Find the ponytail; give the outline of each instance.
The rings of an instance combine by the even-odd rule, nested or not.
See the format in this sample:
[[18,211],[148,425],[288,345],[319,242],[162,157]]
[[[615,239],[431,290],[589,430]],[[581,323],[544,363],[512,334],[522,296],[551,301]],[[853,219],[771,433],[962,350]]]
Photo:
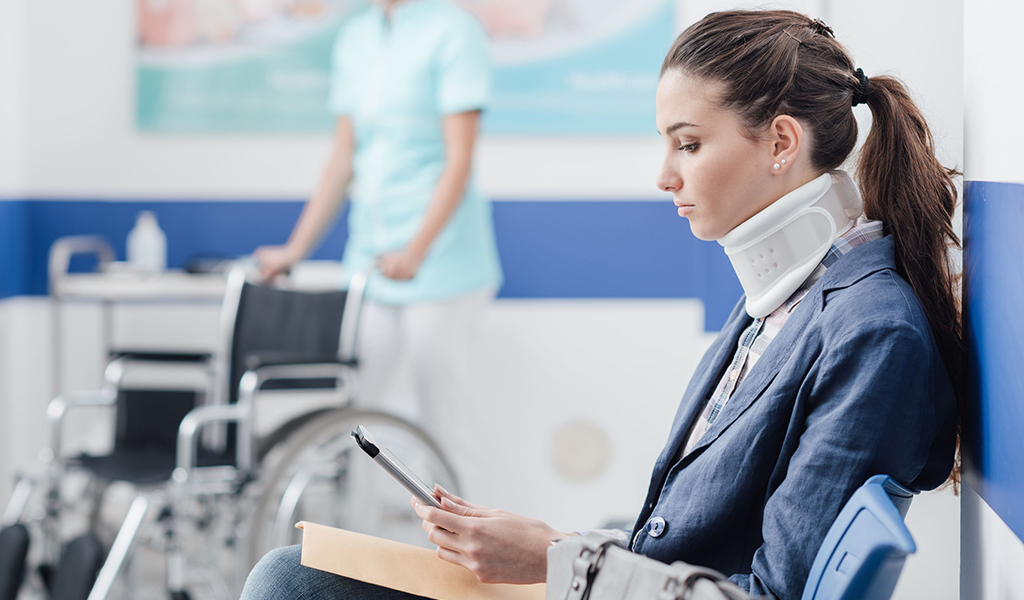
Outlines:
[[[966,351],[964,346],[960,296],[960,277],[949,256],[950,248],[962,248],[951,224],[958,196],[953,178],[960,173],[941,165],[935,155],[934,141],[924,117],[901,83],[893,77],[879,76],[868,79],[865,98],[873,117],[872,126],[861,152],[857,171],[866,217],[883,221],[886,234],[891,234],[894,240],[897,272],[911,285],[923,308],[957,396],[958,447],[964,408]],[[954,488],[959,484],[960,461],[959,450],[951,478]]]

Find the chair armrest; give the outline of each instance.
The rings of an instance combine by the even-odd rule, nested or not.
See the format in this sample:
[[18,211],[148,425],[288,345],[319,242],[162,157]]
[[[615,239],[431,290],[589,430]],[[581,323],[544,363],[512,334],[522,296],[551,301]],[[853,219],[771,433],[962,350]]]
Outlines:
[[[241,430],[251,427],[251,405],[239,404],[229,405],[208,405],[195,408],[186,414],[179,426],[176,448],[176,466],[172,476],[176,482],[183,483],[189,479],[193,470],[197,468],[197,438],[203,427],[209,424],[219,422],[238,422]],[[243,452],[245,443],[243,434],[240,430],[237,443],[238,447],[237,458],[239,471],[246,473],[251,469],[250,453]]]
[[265,383],[274,380],[309,379],[334,379],[341,380],[350,376],[354,371],[353,366],[346,362],[336,361],[337,362],[265,365],[245,372],[239,382],[239,403],[251,404],[254,400],[256,395]]
[[141,352],[123,352],[116,355],[106,366],[103,376],[105,388],[116,390],[120,388],[121,381],[131,366],[150,365],[194,365],[207,371],[206,375],[212,380],[213,375],[210,368],[211,354],[195,353],[163,353]]
[[113,407],[116,403],[116,394],[112,390],[105,389],[101,390],[84,390],[69,392],[56,397],[48,404],[47,411],[50,436],[48,452],[44,450],[43,462],[60,461],[61,451],[62,423],[67,412],[74,408],[89,407]]
[[208,352],[167,352],[137,351],[132,350],[128,351],[120,351],[112,352],[111,359],[114,360],[125,358],[135,360],[155,362],[184,363],[196,363],[208,361],[212,358],[212,353]]
[[[276,380],[311,379],[335,379],[340,381],[349,377],[354,371],[353,365],[335,359],[335,362],[294,364],[266,365],[254,370],[247,370],[240,379],[237,405],[249,415],[254,412],[255,398],[265,383]],[[252,418],[248,418],[239,428],[237,439],[237,457],[240,464],[252,465],[255,459],[255,443]]]
[[256,370],[263,367],[286,365],[323,364],[347,365],[354,366],[354,360],[344,361],[335,353],[313,356],[306,354],[275,351],[266,351],[248,355],[245,359],[246,370]]
[[318,363],[310,364],[265,366],[259,369],[247,371],[241,379],[238,403],[229,405],[208,405],[195,408],[184,417],[179,427],[176,449],[176,467],[173,473],[174,480],[182,484],[190,479],[192,471],[196,468],[198,434],[204,426],[217,422],[236,422],[239,426],[236,441],[236,459],[242,476],[251,470],[254,458],[254,437],[252,432],[254,399],[260,387],[268,381],[278,379],[345,378],[352,370],[351,366],[340,363]]

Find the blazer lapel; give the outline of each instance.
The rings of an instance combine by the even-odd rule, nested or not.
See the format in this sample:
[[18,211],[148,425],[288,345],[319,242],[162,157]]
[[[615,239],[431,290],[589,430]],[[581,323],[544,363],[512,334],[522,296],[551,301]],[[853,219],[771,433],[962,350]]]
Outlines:
[[[788,360],[811,318],[821,309],[816,299],[821,296],[812,288],[768,347],[768,351],[757,362],[740,383],[712,425],[688,455],[698,452],[712,443],[762,394]],[[732,347],[735,351],[735,339]]]
[[[735,391],[733,397],[728,401],[717,419],[687,456],[704,449],[712,443],[761,396],[768,385],[772,382],[789,358],[812,318],[824,309],[825,300],[824,295],[827,291],[847,286],[879,270],[895,268],[892,236],[887,236],[882,239],[866,243],[853,249],[836,262],[809,291],[776,337],[770,344],[766,353],[748,373]],[[728,352],[730,357],[735,348],[738,332],[734,332]]]
[[656,471],[665,468],[675,462],[680,450],[681,445],[685,443],[684,436],[711,393],[725,364],[731,360],[741,333],[753,320],[745,313],[745,296],[737,306],[722,332],[701,360],[684,394],[674,420],[669,441],[656,464]]

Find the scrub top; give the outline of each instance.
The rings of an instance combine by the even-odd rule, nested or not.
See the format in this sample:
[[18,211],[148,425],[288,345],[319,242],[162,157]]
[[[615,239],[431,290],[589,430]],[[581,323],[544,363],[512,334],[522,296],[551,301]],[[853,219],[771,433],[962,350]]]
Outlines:
[[[379,255],[403,249],[418,232],[444,165],[445,149],[442,131],[443,116],[486,108],[489,96],[490,78],[487,35],[474,17],[440,0],[405,0],[394,7],[388,20],[377,5],[366,6],[343,22],[333,52],[331,107],[335,114],[350,116],[354,131],[353,183],[350,191],[349,234],[343,259],[350,272],[369,267]],[[372,300],[390,304],[443,300],[483,289],[500,287],[502,277],[495,241],[490,203],[477,191],[470,176],[462,200],[430,247],[414,279],[399,282],[375,273],[367,292]]]

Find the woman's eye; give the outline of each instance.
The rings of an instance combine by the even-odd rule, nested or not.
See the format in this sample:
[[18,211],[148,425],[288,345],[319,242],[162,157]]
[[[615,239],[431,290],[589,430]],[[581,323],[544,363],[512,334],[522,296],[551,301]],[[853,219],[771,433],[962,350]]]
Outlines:
[[696,151],[699,147],[699,143],[689,143],[691,144],[686,144],[679,147],[678,150],[691,153]]

